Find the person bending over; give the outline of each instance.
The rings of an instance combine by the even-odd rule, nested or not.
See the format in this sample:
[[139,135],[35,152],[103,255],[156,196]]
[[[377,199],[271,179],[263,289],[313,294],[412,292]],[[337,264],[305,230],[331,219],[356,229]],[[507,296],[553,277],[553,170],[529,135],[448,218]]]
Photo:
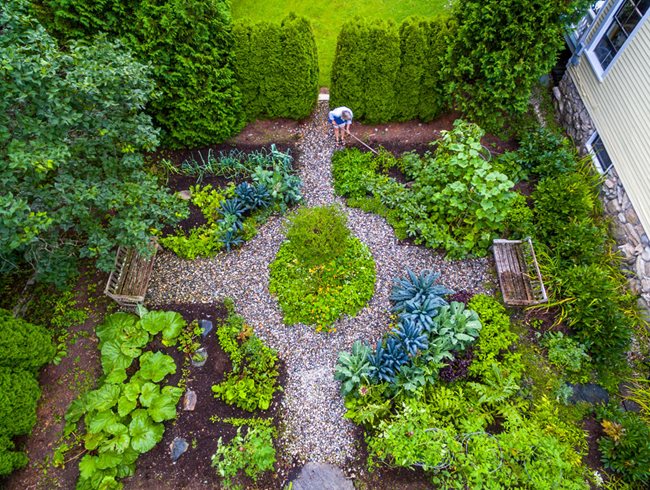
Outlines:
[[344,136],[350,134],[350,126],[352,121],[353,115],[352,111],[348,107],[342,106],[329,111],[328,118],[329,122],[333,125],[336,144],[343,143]]

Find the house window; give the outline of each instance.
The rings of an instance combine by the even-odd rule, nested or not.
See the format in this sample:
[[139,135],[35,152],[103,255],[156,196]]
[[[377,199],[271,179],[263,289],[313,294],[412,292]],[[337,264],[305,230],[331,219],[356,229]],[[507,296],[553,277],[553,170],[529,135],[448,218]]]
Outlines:
[[650,7],[650,0],[624,0],[613,16],[609,20],[602,36],[597,41],[593,50],[593,54],[597,60],[603,72],[608,68],[616,56],[621,50],[632,33],[639,24]]
[[596,168],[602,173],[606,173],[613,167],[613,163],[607,152],[600,136],[596,131],[591,137],[587,143],[586,146],[590,152]]

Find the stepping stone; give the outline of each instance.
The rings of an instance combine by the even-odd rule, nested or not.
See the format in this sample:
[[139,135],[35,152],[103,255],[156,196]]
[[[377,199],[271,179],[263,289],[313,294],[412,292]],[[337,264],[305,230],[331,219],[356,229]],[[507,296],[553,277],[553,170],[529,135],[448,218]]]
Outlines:
[[327,464],[310,462],[303,467],[298,476],[293,482],[292,490],[354,490],[354,486],[352,482],[346,478],[340,469],[334,466]]
[[182,190],[177,193],[179,197],[183,200],[189,201],[191,198],[191,191],[189,190]]
[[199,321],[199,325],[202,330],[202,335],[204,339],[213,329],[213,322],[209,320],[203,319]]
[[183,438],[175,437],[170,446],[171,458],[173,462],[176,462],[184,452],[186,452],[189,446],[186,440]]
[[573,385],[567,382],[567,385],[573,388],[573,393],[568,401],[574,404],[580,402],[586,402],[593,405],[598,404],[605,404],[609,403],[609,394],[602,386],[595,384],[577,384]]
[[183,410],[188,411],[194,411],[197,401],[197,395],[195,391],[191,390],[187,390],[184,396],[183,403]]

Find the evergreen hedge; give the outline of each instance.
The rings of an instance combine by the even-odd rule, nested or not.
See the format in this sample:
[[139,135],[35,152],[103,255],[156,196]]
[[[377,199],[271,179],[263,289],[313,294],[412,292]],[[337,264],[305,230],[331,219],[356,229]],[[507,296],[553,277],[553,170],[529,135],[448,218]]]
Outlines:
[[110,38],[119,37],[137,56],[142,63],[151,63],[159,94],[148,106],[148,111],[164,130],[163,141],[169,147],[189,147],[221,142],[240,131],[244,123],[240,102],[240,96],[231,65],[232,39],[230,4],[229,0],[102,0],[95,2],[87,0],[42,0],[36,8],[45,27],[59,37],[68,41],[76,39],[91,39],[101,32],[106,32]]
[[36,421],[36,413],[37,403],[41,393],[35,372],[52,359],[55,349],[48,331],[44,328],[13,317],[8,311],[0,309],[0,476],[6,475],[27,464],[28,459],[24,452],[16,449],[12,439],[16,436],[30,433]]
[[318,62],[316,45],[309,20],[290,13],[280,24],[267,22],[252,23],[246,20],[235,22],[233,29],[234,46],[233,51],[235,77],[242,94],[242,106],[246,119],[250,121],[260,118],[274,118],[278,117],[301,119],[308,116],[314,108],[317,100],[318,86]]
[[154,75],[161,95],[150,104],[155,119],[166,130],[165,143],[172,147],[188,147],[221,142],[240,131],[244,127],[240,107],[240,94],[230,62],[232,44],[230,7],[227,0],[168,0],[164,2],[153,0],[143,0],[138,10],[129,43],[142,60],[150,61],[154,67]]
[[52,343],[52,337],[46,328],[29,323],[19,318],[14,318],[9,311],[0,308],[0,367],[29,370],[35,372],[54,357],[56,349]]
[[445,91],[444,68],[444,57],[453,32],[453,23],[449,18],[443,17],[427,20],[411,17],[403,22],[398,29],[394,23],[377,20],[365,20],[357,18],[343,25],[338,39],[330,90],[330,105],[334,107],[344,105],[353,109],[356,118],[372,123],[399,120],[404,121],[418,118],[425,121],[433,119],[448,107],[449,98]]

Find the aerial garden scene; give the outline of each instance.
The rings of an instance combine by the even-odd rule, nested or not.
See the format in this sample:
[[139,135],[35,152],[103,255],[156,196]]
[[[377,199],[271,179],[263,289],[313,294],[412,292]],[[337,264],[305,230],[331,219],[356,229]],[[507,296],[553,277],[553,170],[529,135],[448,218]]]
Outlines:
[[629,284],[601,198],[603,178],[557,123],[549,86],[540,81],[556,65],[566,30],[580,20],[592,2],[524,0],[406,1],[136,0],[6,0],[0,8],[0,485],[8,489],[563,489],[641,489],[650,487],[650,339],[647,314]]

